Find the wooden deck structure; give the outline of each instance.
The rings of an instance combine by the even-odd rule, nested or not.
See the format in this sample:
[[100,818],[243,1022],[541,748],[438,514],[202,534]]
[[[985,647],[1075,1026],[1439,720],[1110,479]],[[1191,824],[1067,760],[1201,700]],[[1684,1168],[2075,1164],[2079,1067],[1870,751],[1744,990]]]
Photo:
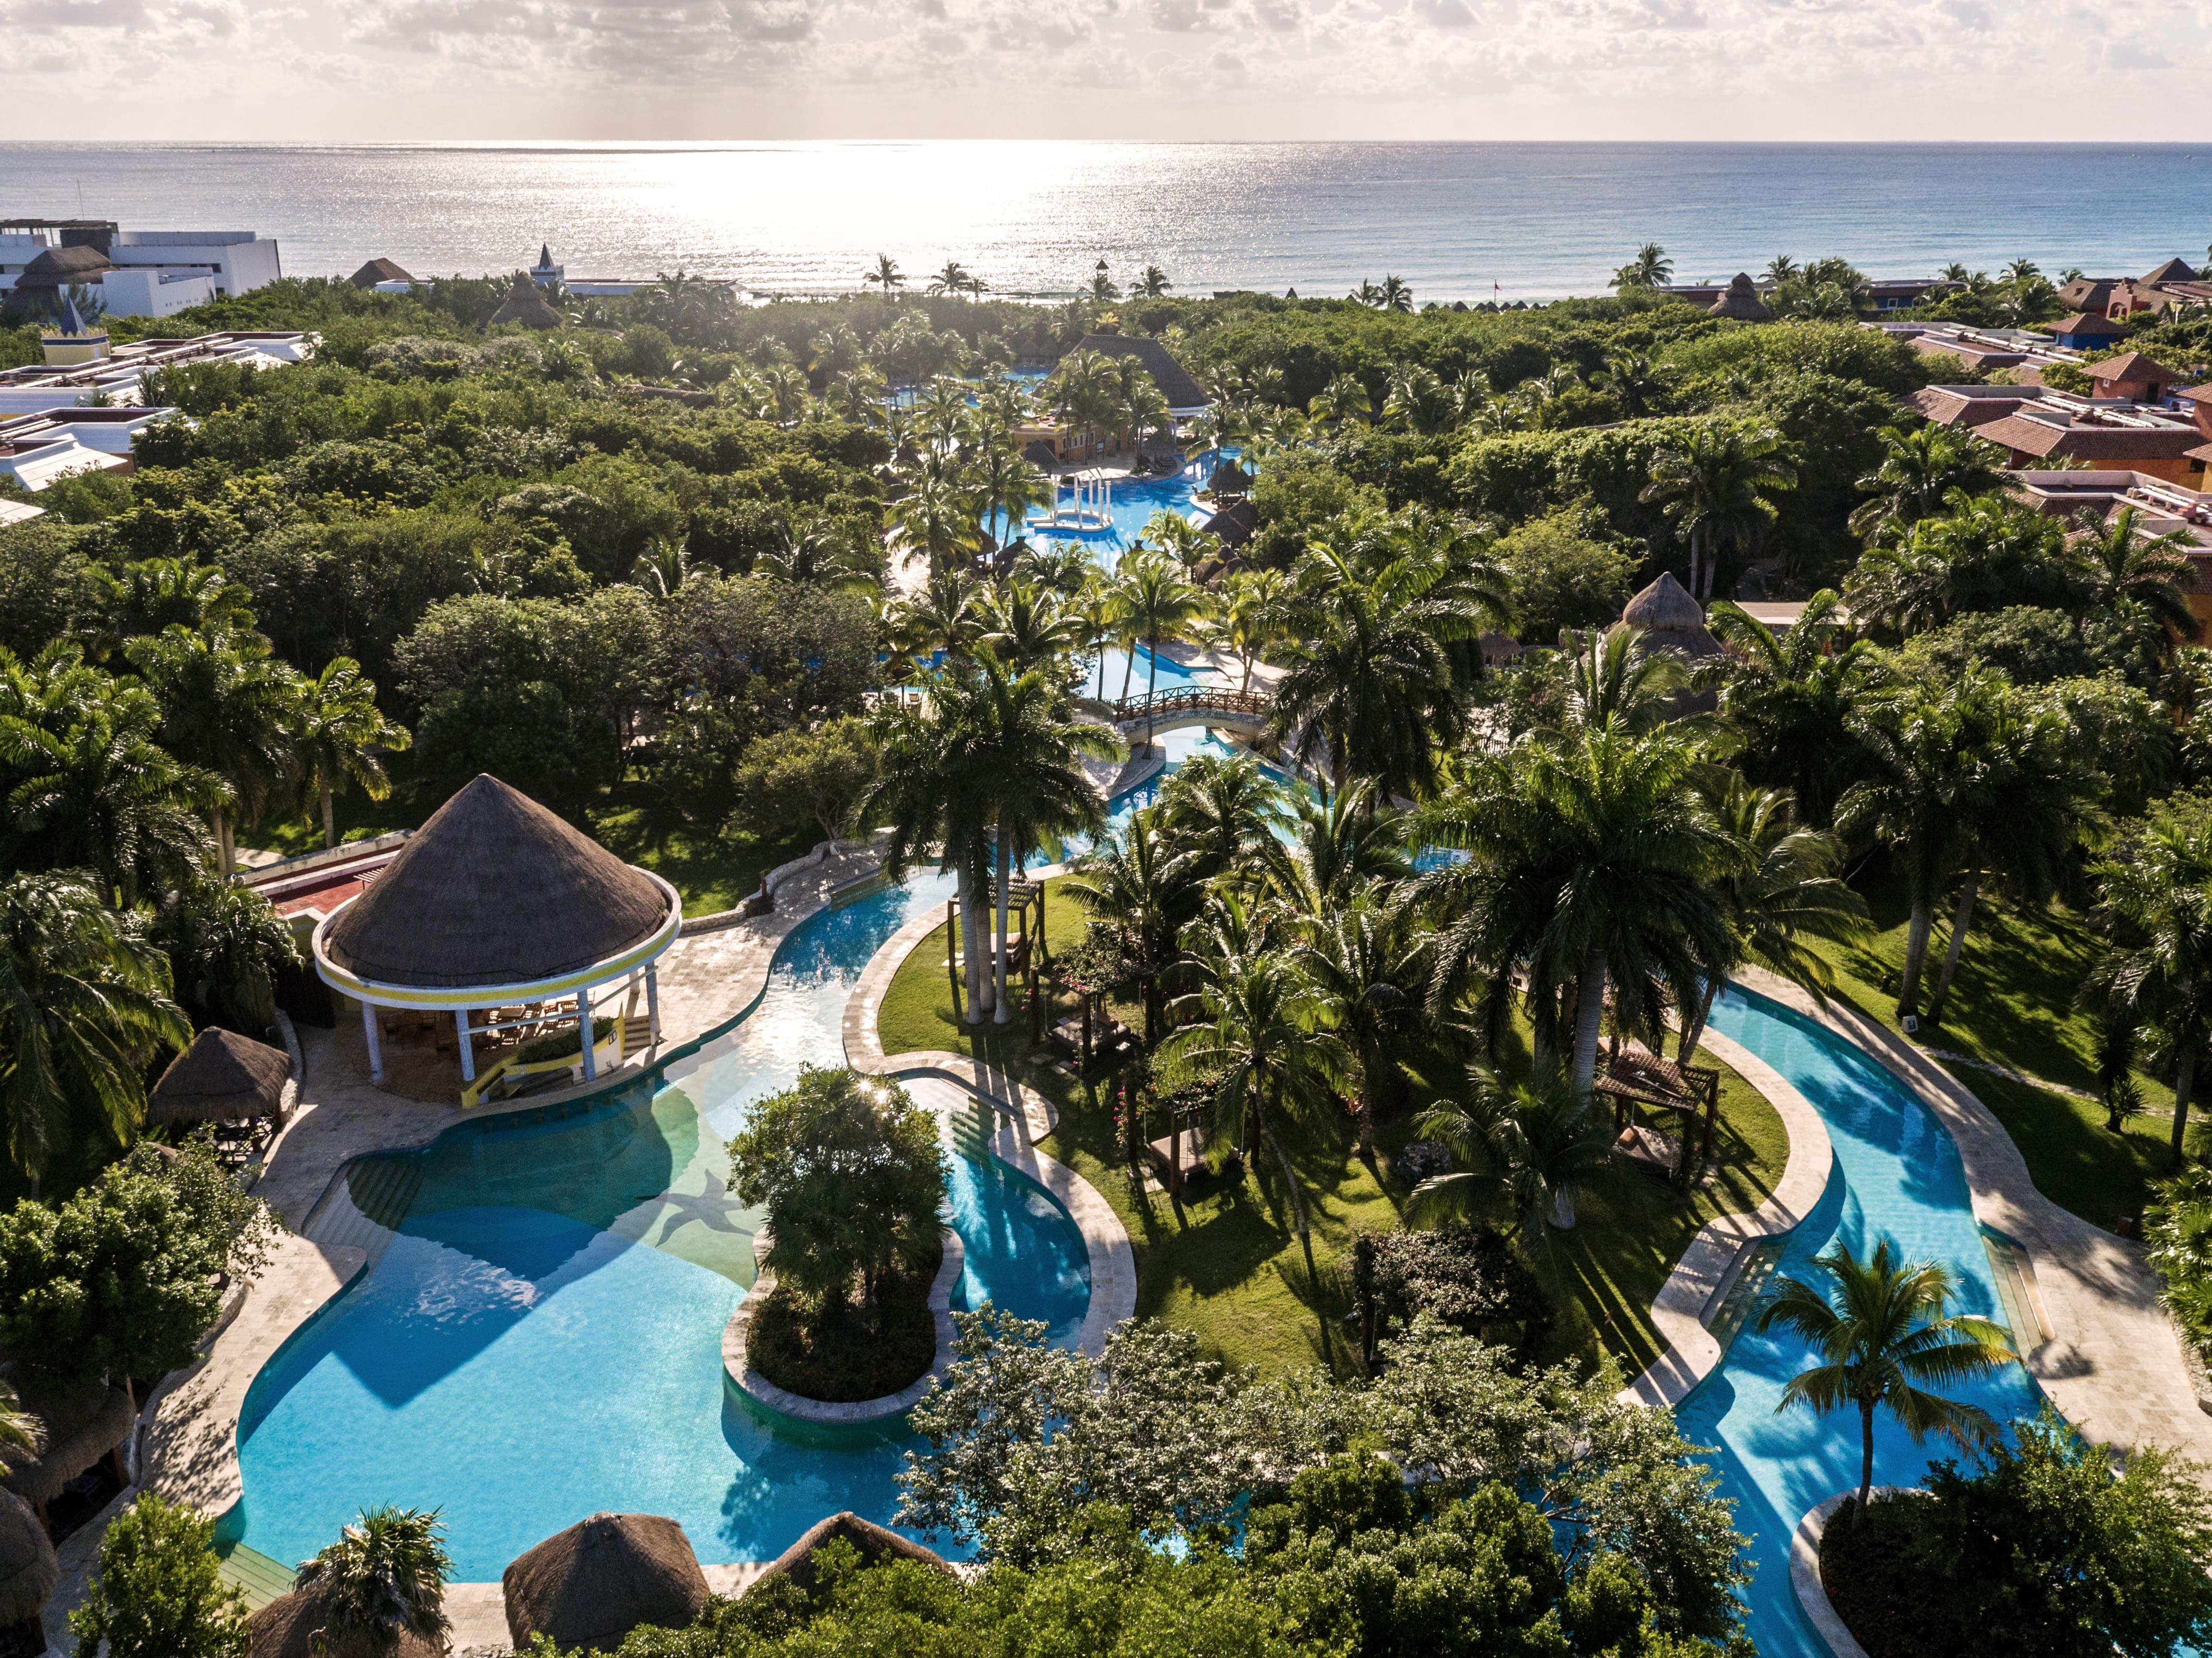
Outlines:
[[[1717,1121],[1719,1075],[1717,1069],[1681,1064],[1654,1054],[1639,1044],[1630,1042],[1611,1054],[1595,1082],[1595,1089],[1613,1101],[1618,1150],[1632,1160],[1652,1167],[1686,1187],[1711,1158]],[[1679,1137],[1634,1121],[1638,1107],[1676,1113]]]

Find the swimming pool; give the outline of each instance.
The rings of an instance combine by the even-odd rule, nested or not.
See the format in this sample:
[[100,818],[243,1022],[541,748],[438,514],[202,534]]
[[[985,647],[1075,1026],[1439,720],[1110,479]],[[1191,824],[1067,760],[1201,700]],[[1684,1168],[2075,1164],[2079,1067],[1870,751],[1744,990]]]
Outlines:
[[[1820,1282],[1814,1259],[1839,1238],[1863,1257],[1888,1236],[1905,1259],[1934,1258],[1949,1266],[1960,1291],[1954,1309],[2007,1321],[1954,1143],[1924,1106],[1873,1058],[1812,1021],[1770,1000],[1731,987],[1715,1005],[1711,1024],[1781,1072],[1819,1113],[1831,1136],[1835,1162],[1820,1203],[1784,1241],[1777,1272]],[[1790,1540],[1802,1515],[1818,1503],[1857,1484],[1860,1449],[1856,1412],[1818,1418],[1803,1411],[1775,1412],[1786,1382],[1810,1362],[1810,1349],[1798,1338],[1781,1332],[1762,1336],[1747,1327],[1736,1336],[1720,1364],[1676,1409],[1677,1422],[1689,1440],[1717,1448],[1711,1460],[1724,1494],[1736,1501],[1735,1527],[1748,1536],[1757,1575],[1747,1594],[1747,1629],[1762,1658],[1828,1658],[1828,1649],[1800,1614],[1790,1576]],[[1982,1405],[2002,1424],[2036,1413],[2041,1395],[2024,1368],[2017,1364],[1946,1392]],[[1892,1420],[1876,1419],[1875,1482],[1916,1485],[1931,1459],[1958,1454],[1943,1442],[1916,1447]]]
[[[356,1206],[397,1233],[368,1269],[289,1341],[254,1381],[239,1428],[245,1494],[224,1534],[287,1564],[328,1544],[360,1507],[386,1503],[442,1509],[458,1581],[490,1582],[532,1544],[598,1509],[656,1512],[678,1520],[703,1562],[771,1559],[816,1520],[843,1508],[887,1521],[897,1505],[894,1477],[910,1438],[898,1423],[874,1428],[811,1427],[772,1415],[724,1382],[722,1330],[753,1278],[753,1215],[727,1194],[725,1142],[753,1101],[789,1083],[804,1063],[842,1064],[841,1016],[862,966],[912,913],[944,902],[950,883],[927,876],[803,924],[780,950],[762,998],[741,1023],[656,1081],[571,1105],[462,1125],[416,1152],[357,1160],[346,1177]],[[1056,1340],[1073,1341],[1090,1303],[1089,1258],[1081,1235],[1055,1200],[950,1126],[950,1215],[967,1256],[955,1306],[996,1305],[1048,1324]],[[917,1099],[940,1110],[955,1105],[951,1090],[916,1086]]]

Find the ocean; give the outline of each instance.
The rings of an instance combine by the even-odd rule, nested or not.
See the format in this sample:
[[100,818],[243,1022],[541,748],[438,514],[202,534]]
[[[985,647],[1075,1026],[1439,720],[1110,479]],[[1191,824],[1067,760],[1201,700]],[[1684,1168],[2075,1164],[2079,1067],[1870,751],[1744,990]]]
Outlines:
[[1843,254],[1873,276],[1923,276],[1953,260],[1993,270],[2016,257],[2104,274],[2141,274],[2172,255],[2202,262],[2212,237],[2212,140],[2194,144],[1170,143],[936,140],[929,143],[519,143],[331,145],[0,143],[0,216],[99,216],[146,228],[251,228],[277,239],[288,274],[343,274],[380,255],[421,276],[508,272],[532,263],[546,242],[573,277],[648,276],[677,269],[738,279],[757,293],[849,291],[884,252],[921,285],[953,259],[1006,295],[1062,295],[1085,283],[1102,257],[1119,280],[1157,263],[1184,294],[1247,288],[1332,295],[1395,273],[1423,301],[1538,299],[1603,290],[1611,271],[1647,240],[1667,247],[1679,282],[1725,278],[1772,259]]

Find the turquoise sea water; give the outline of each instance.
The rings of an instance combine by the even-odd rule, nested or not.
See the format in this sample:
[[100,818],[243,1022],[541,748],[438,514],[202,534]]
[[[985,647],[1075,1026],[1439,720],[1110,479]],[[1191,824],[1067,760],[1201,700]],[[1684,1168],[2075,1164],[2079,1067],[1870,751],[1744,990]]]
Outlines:
[[514,271],[548,241],[572,276],[638,276],[681,269],[735,278],[762,292],[852,290],[884,251],[921,282],[948,258],[958,259],[1003,295],[1070,293],[1103,256],[1120,277],[1156,261],[1185,294],[1243,288],[1334,295],[1393,272],[1421,300],[1534,299],[1601,290],[1611,271],[1647,240],[1667,246],[1686,282],[1758,270],[1776,255],[1845,254],[1874,276],[1923,276],[1953,259],[1993,270],[2015,256],[2135,275],[2175,254],[2196,263],[2205,252],[2212,145],[2129,140],[2106,143],[1173,143],[1006,142],[306,145],[0,143],[12,214],[116,217],[132,228],[250,228],[278,239],[287,273],[343,275],[381,255],[422,276]]

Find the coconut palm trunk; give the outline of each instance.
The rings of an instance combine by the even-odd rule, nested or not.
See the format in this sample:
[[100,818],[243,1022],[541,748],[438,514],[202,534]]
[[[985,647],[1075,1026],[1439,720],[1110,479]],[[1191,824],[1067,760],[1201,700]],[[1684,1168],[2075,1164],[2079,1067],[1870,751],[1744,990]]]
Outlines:
[[1962,947],[1976,908],[1979,877],[1979,870],[1969,867],[1963,881],[1951,932],[1937,983],[1929,1005],[1928,1018],[1931,1023],[1940,1022],[1962,950]]
[[2175,1105],[2170,1145],[2174,1166],[2179,1168],[2183,1161],[2186,1126],[2198,1057],[2198,1038],[2193,1032],[2176,1044],[2174,1090]]
[[1719,977],[1716,975],[1705,984],[1695,1013],[1684,1026],[1678,1042],[1677,1063],[1686,1067],[1693,1061],[1701,1043],[1703,1033],[1709,1021],[1710,1013],[1721,984]]
[[988,981],[981,973],[982,951],[976,901],[970,872],[964,864],[957,875],[960,933],[958,943],[963,957],[963,975],[967,1000],[966,1023],[981,1023],[986,1007],[984,998]]
[[1003,1025],[1011,1022],[1011,1005],[1007,992],[1008,973],[1008,928],[1012,868],[1012,845],[1003,826],[994,836],[996,843],[996,913],[993,968],[994,1023]]
[[1862,1399],[1859,1403],[1862,1423],[1862,1476],[1854,1516],[1854,1524],[1864,1512],[1870,1499],[1875,1449],[1874,1432],[1875,1402],[1873,1399]]
[[1151,746],[1153,735],[1153,709],[1157,691],[1158,641],[1156,635],[1147,640],[1148,662],[1148,703],[1146,739],[1147,748]]
[[1917,1013],[1919,987],[1932,927],[1932,897],[1923,890],[1918,890],[1913,898],[1908,930],[1906,950],[1896,1011],[1899,1017]]
[[1601,954],[1594,948],[1587,953],[1577,981],[1575,1033],[1571,1073],[1573,1094],[1577,1101],[1587,1104],[1592,1090],[1601,1029],[1607,969]]
[[236,868],[234,846],[229,814],[222,809],[210,813],[210,823],[217,848],[222,875],[227,880],[234,877]]
[[334,792],[326,783],[320,790],[320,808],[326,848],[332,848],[338,845],[334,819]]

